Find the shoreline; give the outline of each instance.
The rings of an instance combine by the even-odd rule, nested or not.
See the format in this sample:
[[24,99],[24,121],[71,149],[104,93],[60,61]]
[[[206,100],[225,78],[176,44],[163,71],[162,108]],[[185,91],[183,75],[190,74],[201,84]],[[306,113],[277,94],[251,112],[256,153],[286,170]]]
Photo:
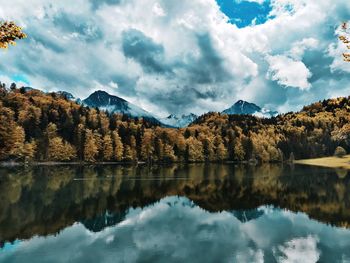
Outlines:
[[[191,164],[208,164],[219,163],[223,164],[246,165],[257,165],[257,163],[253,163],[248,161],[232,161],[212,162],[214,161],[208,162],[203,161],[193,162],[153,162],[151,163],[142,161],[134,162],[116,162],[118,161],[110,162],[81,162],[77,161],[67,162],[43,161],[23,162],[7,161],[0,161],[0,167],[7,167],[30,166],[42,166],[75,165],[85,166],[98,165],[161,165],[184,164],[184,165]],[[272,162],[269,164],[276,163],[277,162]]]
[[326,157],[308,159],[296,160],[293,162],[296,164],[308,165],[330,168],[338,168],[343,169],[350,170],[350,155],[346,155],[342,157],[334,157],[336,156]]

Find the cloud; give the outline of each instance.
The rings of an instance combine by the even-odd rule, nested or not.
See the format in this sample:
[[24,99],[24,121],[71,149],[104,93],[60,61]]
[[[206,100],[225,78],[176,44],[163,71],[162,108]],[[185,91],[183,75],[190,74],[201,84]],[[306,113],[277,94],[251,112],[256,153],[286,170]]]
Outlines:
[[277,257],[279,262],[284,263],[293,262],[297,262],[301,260],[306,263],[311,263],[318,262],[320,257],[320,252],[317,248],[317,243],[319,242],[318,238],[313,237],[309,236],[305,238],[296,238],[291,240],[287,242],[283,245],[278,246],[278,252],[277,249],[274,251],[277,255],[279,251],[282,255]]
[[[344,48],[337,40],[338,27],[350,11],[350,2],[343,0],[275,0],[267,1],[197,0],[189,1],[161,0],[97,0],[58,1],[50,0],[12,1],[0,0],[0,19],[13,20],[22,25],[29,37],[8,50],[0,52],[0,74],[8,79],[15,75],[22,76],[34,87],[46,90],[66,90],[83,99],[98,87],[138,103],[157,115],[166,115],[170,113],[202,113],[215,110],[221,111],[240,99],[248,99],[257,104],[283,110],[288,109],[298,110],[301,106],[323,98],[348,94],[350,89],[349,74],[349,65],[342,61],[341,54]],[[249,14],[242,9],[238,15],[250,21],[239,28],[231,21],[230,12],[240,4],[248,6],[254,5],[257,11]],[[223,4],[228,8],[227,12],[223,10]]]
[[133,59],[141,64],[145,72],[150,73],[164,73],[170,70],[167,66],[163,64],[165,59],[164,54],[164,49],[162,45],[156,43],[150,38],[144,35],[140,30],[131,29],[122,33],[122,42],[123,52],[125,57]]
[[27,241],[22,241],[10,250],[0,251],[0,261],[9,262],[16,262],[30,260],[36,262],[44,261],[49,262],[96,262],[102,259],[106,262],[118,261],[137,262],[141,261],[166,262],[275,262],[336,262],[350,259],[350,234],[348,230],[322,224],[310,219],[304,213],[295,213],[270,207],[261,207],[257,209],[257,217],[252,217],[250,221],[242,222],[233,213],[225,211],[214,213],[210,213],[204,210],[185,197],[167,197],[144,208],[130,208],[123,221],[114,226],[106,228],[100,232],[94,233],[90,232],[81,224],[74,224],[55,236],[43,237],[34,237]]
[[308,69],[303,62],[294,60],[288,57],[280,55],[275,56],[271,56],[267,58],[268,62],[269,62],[270,66],[268,73],[268,77],[282,85],[289,87],[293,87],[303,89],[307,89],[311,87],[311,84],[307,81],[312,75]]

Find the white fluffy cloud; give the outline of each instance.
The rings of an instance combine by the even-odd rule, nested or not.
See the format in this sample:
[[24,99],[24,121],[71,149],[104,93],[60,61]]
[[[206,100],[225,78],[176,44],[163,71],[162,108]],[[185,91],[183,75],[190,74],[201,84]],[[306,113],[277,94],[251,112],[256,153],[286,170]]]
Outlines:
[[[299,105],[312,102],[331,92],[329,86],[336,87],[336,94],[347,95],[349,88],[349,67],[339,57],[340,51],[335,32],[339,24],[350,11],[350,2],[346,0],[272,0],[270,18],[265,24],[239,28],[228,22],[229,18],[223,14],[215,0],[172,1],[166,0],[118,0],[60,1],[48,0],[14,1],[0,0],[0,19],[14,20],[23,26],[29,38],[19,43],[17,47],[0,52],[0,75],[11,78],[15,75],[23,75],[34,87],[47,90],[66,90],[83,98],[95,89],[100,88],[140,104],[150,111],[162,115],[170,113],[201,113],[212,110],[223,110],[239,99],[249,99],[258,104],[275,108],[287,105],[296,110]],[[253,0],[259,4],[263,0]]]
[[268,75],[272,80],[276,81],[281,85],[288,87],[293,87],[302,89],[306,89],[311,87],[311,85],[308,81],[312,74],[311,73],[302,61],[297,61],[290,58],[286,56],[278,55],[276,56],[269,56],[267,59],[270,65]]

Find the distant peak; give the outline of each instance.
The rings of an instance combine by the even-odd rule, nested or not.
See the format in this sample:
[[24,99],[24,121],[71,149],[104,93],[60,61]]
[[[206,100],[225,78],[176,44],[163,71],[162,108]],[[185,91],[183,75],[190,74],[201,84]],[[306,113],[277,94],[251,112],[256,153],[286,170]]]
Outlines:
[[98,91],[95,91],[89,96],[93,95],[97,95],[102,94],[112,96],[110,94],[105,91],[101,90],[96,90]]

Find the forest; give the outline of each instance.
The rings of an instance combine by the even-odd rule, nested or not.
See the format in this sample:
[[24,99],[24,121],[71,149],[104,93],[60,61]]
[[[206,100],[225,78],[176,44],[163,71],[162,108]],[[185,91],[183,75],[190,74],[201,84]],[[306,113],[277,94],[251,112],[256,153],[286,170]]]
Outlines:
[[239,162],[276,162],[333,155],[336,147],[341,146],[349,153],[350,147],[350,97],[345,97],[320,101],[304,107],[300,112],[291,112],[271,118],[260,118],[248,115],[229,115],[212,112],[203,115],[187,128],[166,128],[142,119],[118,114],[112,114],[93,108],[89,108],[69,100],[59,93],[45,93],[36,89],[18,88],[14,84],[10,87],[0,84],[0,160],[10,162],[85,162],[89,163],[102,162],[143,162],[152,163],[175,162],[222,162],[226,161]]

